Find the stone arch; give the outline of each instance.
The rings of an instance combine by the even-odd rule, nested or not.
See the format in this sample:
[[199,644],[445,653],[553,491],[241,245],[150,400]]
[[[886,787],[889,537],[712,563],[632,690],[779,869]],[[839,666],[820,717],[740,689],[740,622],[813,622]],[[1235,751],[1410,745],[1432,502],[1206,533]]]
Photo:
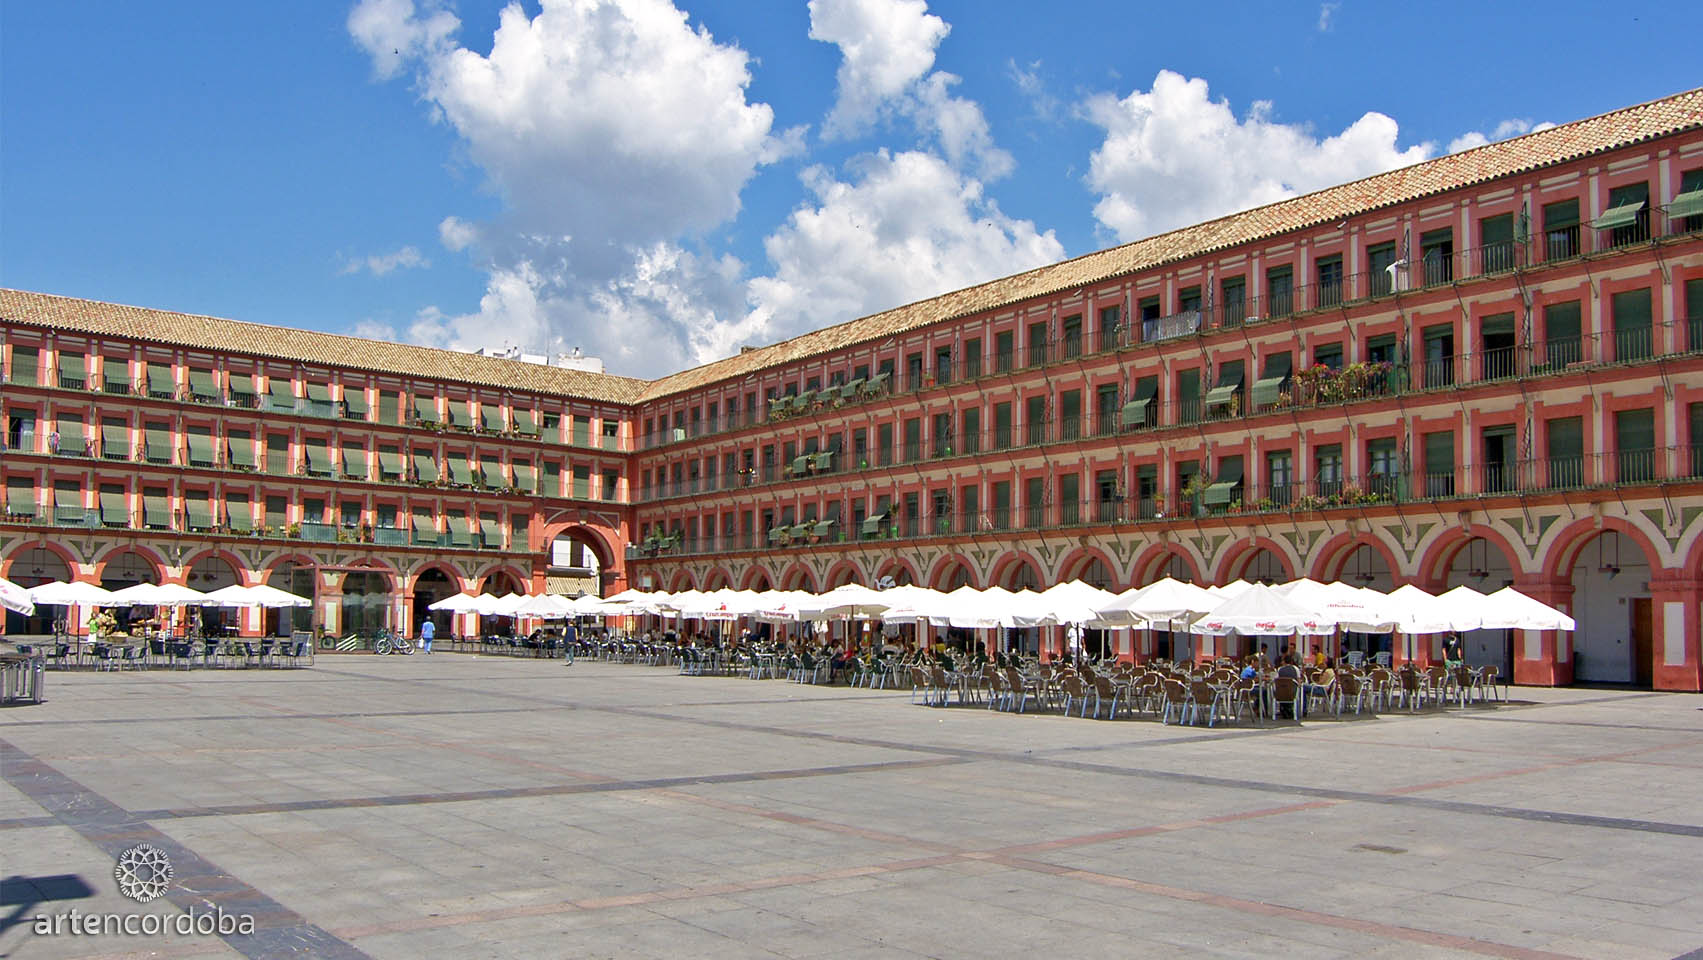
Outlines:
[[[1328,540],[1319,550],[1310,575],[1315,580],[1326,582],[1342,579],[1345,571],[1352,575],[1356,574],[1351,565],[1365,563],[1369,556],[1360,552],[1364,549],[1381,561],[1392,586],[1398,581],[1400,565],[1395,554],[1382,539],[1367,533],[1354,534],[1346,532]],[[1354,586],[1376,586],[1377,580],[1350,583]],[[1375,568],[1364,567],[1373,578],[1377,576]]]
[[1080,580],[1109,591],[1116,592],[1116,564],[1108,554],[1096,547],[1079,547],[1065,556],[1059,566],[1061,581]]
[[831,590],[837,587],[852,583],[865,584],[865,578],[862,571],[855,562],[849,559],[843,559],[830,567],[823,581],[826,589]]
[[780,582],[780,589],[787,590],[798,590],[813,593],[820,592],[815,574],[806,566],[802,563],[795,563],[784,570]]
[[624,580],[626,571],[618,563],[625,555],[628,542],[619,530],[576,517],[569,517],[558,514],[544,523],[540,532],[540,541],[547,553],[556,539],[565,536],[585,544],[597,560],[600,579],[597,592],[606,593],[605,587]]
[[409,627],[411,632],[427,620],[433,621],[437,632],[446,637],[453,636],[454,615],[447,612],[430,610],[430,605],[465,590],[466,584],[459,571],[450,564],[439,560],[428,560],[417,565],[406,579],[408,594],[411,598]]
[[395,603],[397,575],[389,566],[372,560],[339,572],[339,593],[337,597],[337,628],[340,633],[368,635],[380,629],[392,627],[393,613],[397,608]]
[[995,565],[989,576],[989,585],[997,585],[1014,592],[1025,588],[1036,591],[1044,590],[1048,585],[1045,581],[1039,561],[1025,551],[1012,551],[1003,556]]
[[1217,583],[1228,583],[1237,579],[1285,582],[1296,579],[1295,572],[1297,565],[1290,551],[1282,543],[1267,537],[1255,536],[1238,540],[1227,552],[1217,575]]
[[1514,579],[1520,579],[1523,572],[1521,568],[1521,553],[1506,537],[1489,525],[1471,524],[1464,527],[1452,527],[1434,541],[1421,556],[1418,571],[1423,581],[1439,585],[1444,584],[1458,557],[1476,541],[1486,544],[1486,550],[1494,549],[1500,553]]
[[914,565],[907,559],[895,557],[890,557],[877,568],[875,579],[876,584],[887,578],[891,578],[894,586],[914,585],[922,582]]
[[1597,522],[1587,517],[1568,525],[1556,535],[1547,554],[1551,565],[1544,571],[1547,577],[1560,580],[1568,579],[1572,569],[1584,549],[1601,533],[1612,531],[1632,540],[1643,553],[1650,565],[1653,573],[1661,569],[1660,565],[1662,553],[1654,541],[1640,528],[1622,518],[1605,516]]
[[97,581],[107,589],[113,590],[138,583],[148,582],[159,583],[163,581],[166,565],[157,551],[139,545],[127,544],[117,544],[101,553],[95,562]]
[[732,577],[725,568],[717,566],[710,569],[704,576],[704,592],[730,588],[732,584]]
[[675,571],[669,579],[668,593],[678,593],[695,590],[695,578],[689,570],[680,569]]
[[765,591],[773,589],[774,579],[765,566],[754,564],[745,571],[741,581],[741,590]]
[[408,589],[412,591],[418,588],[421,578],[429,572],[438,572],[446,578],[453,592],[472,592],[467,589],[470,585],[461,572],[454,565],[439,559],[428,559],[417,564],[404,578]]
[[[7,578],[21,585],[34,586],[58,579],[73,579],[81,563],[74,552],[58,542],[44,540],[24,543],[15,548],[7,559],[3,569]],[[52,563],[55,559],[63,568],[62,574],[53,574]],[[38,565],[43,573],[34,573]],[[26,567],[20,567],[19,563],[28,563]],[[39,581],[25,584],[24,580]]]
[[963,585],[977,586],[974,567],[968,560],[957,554],[949,554],[937,561],[930,572],[927,584],[935,590],[949,591]]
[[304,554],[284,552],[274,557],[265,564],[263,583],[313,600],[312,606],[286,609],[266,609],[262,611],[263,633],[286,634],[292,631],[312,629],[319,613],[321,580],[317,563],[313,558]]
[[1629,683],[1641,687],[1652,687],[1660,667],[1662,645],[1657,630],[1657,605],[1650,589],[1662,571],[1660,554],[1629,524],[1609,524],[1606,517],[1602,525],[1570,531],[1555,553],[1564,555],[1557,580],[1537,587],[1549,586],[1548,595],[1539,598],[1564,608],[1578,623],[1571,635],[1573,678],[1579,681]]
[[183,564],[186,585],[205,592],[228,585],[224,571],[213,565],[215,561],[236,575],[235,583],[247,585],[254,576],[243,559],[234,553],[219,547],[212,547],[193,554],[186,558]]
[[517,568],[511,564],[500,564],[489,568],[479,578],[479,593],[488,593],[498,597],[511,592],[521,595],[529,594],[528,578]]
[[1200,566],[1188,552],[1175,544],[1159,543],[1150,547],[1139,556],[1133,568],[1135,574],[1131,586],[1144,586],[1168,576],[1189,582],[1199,583],[1203,580]]

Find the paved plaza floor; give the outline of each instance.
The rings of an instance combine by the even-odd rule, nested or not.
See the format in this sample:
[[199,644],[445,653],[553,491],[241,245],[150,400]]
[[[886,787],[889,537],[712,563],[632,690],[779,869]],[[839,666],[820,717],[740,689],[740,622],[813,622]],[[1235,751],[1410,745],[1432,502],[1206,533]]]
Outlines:
[[[646,957],[1673,957],[1703,948],[1703,696],[1618,690],[1518,690],[1515,705],[1257,729],[1202,729],[910,705],[909,693],[679,675],[659,667],[438,655],[427,657],[321,656],[313,669],[52,673],[46,704],[0,710],[0,955],[28,958],[97,956]],[[80,913],[253,916],[252,935],[38,934],[35,917]],[[165,897],[143,905],[119,894],[114,858],[142,841],[170,856],[174,877]]]

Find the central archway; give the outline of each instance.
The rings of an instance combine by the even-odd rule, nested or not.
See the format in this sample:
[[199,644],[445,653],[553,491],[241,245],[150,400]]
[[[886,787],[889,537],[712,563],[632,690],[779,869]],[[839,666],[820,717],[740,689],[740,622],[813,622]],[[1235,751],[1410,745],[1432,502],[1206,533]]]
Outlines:
[[417,632],[418,626],[429,620],[433,622],[435,630],[439,635],[447,637],[452,635],[454,615],[444,611],[434,611],[429,608],[432,604],[458,593],[457,585],[448,572],[435,565],[424,570],[415,578],[411,611],[411,620]]
[[[53,582],[65,582],[71,580],[71,573],[65,560],[57,553],[39,544],[13,555],[7,571],[8,578],[25,589]],[[34,614],[26,616],[7,609],[5,616],[5,630],[9,636],[32,635],[51,635],[55,619],[65,616],[65,608],[38,604]]]

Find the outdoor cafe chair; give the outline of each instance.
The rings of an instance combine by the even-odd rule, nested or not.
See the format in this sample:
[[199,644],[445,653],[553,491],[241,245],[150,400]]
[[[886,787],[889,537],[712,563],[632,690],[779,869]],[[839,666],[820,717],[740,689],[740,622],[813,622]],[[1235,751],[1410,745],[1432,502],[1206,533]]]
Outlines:
[[1009,709],[1010,699],[1010,685],[1002,670],[989,666],[985,674],[985,680],[988,686],[987,709]]
[[1404,667],[1397,675],[1399,686],[1401,704],[1412,712],[1422,705],[1428,689],[1424,676],[1414,667]]
[[147,665],[148,649],[142,642],[122,644],[119,648],[119,669],[129,668],[133,670],[142,668]]
[[117,669],[118,650],[116,645],[102,642],[93,644],[92,653],[95,661],[96,669],[103,670]]
[[1189,692],[1193,707],[1193,721],[1198,724],[1201,710],[1205,708],[1208,727],[1214,726],[1221,715],[1221,707],[1227,705],[1229,690],[1225,687],[1217,686],[1206,680],[1195,680],[1190,683]]
[[1177,718],[1177,723],[1187,723],[1190,715],[1192,704],[1188,687],[1180,680],[1170,677],[1165,677],[1160,681],[1163,698],[1163,710],[1160,717],[1162,724],[1169,724],[1173,715]]
[[1292,677],[1277,677],[1272,681],[1271,694],[1274,718],[1279,714],[1278,708],[1288,706],[1293,719],[1300,723],[1305,708],[1304,699],[1304,688],[1302,682]]
[[1007,687],[1008,703],[1007,709],[1013,709],[1008,701],[1015,701],[1015,711],[1020,713],[1024,711],[1031,698],[1039,699],[1040,689],[1038,681],[1025,675],[1015,667],[1007,667],[1004,673]]
[[911,699],[912,704],[918,702],[918,696],[922,697],[924,703],[929,703],[932,695],[932,684],[930,675],[920,667],[913,666],[909,668],[912,680]]
[[1355,673],[1343,672],[1338,675],[1338,689],[1335,701],[1336,712],[1339,716],[1345,708],[1352,704],[1353,712],[1359,716],[1367,698],[1368,681]]
[[45,653],[45,666],[56,666],[61,669],[65,668],[68,660],[71,656],[71,645],[67,642],[57,641],[51,643]]
[[[1477,684],[1483,698],[1487,701],[1496,698],[1496,687],[1499,681],[1499,668],[1494,665],[1487,665],[1478,669]],[[1503,681],[1501,696],[1502,703],[1507,701],[1507,686]]]
[[1095,679],[1094,684],[1097,700],[1095,716],[1099,718],[1100,706],[1104,706],[1107,719],[1116,719],[1118,710],[1121,705],[1127,715],[1129,707],[1126,687],[1117,683],[1111,677],[1101,676]]
[[1063,713],[1068,717],[1073,704],[1079,704],[1078,711],[1080,716],[1086,717],[1089,699],[1093,697],[1096,716],[1099,711],[1099,700],[1097,692],[1077,674],[1070,672],[1062,673],[1058,682],[1063,694]]

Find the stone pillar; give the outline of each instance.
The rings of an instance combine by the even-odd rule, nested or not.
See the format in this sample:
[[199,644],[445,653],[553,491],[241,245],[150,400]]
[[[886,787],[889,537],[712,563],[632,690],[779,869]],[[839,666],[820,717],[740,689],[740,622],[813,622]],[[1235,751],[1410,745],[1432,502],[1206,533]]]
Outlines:
[[[1565,686],[1573,683],[1572,635],[1570,631],[1515,630],[1513,634],[1513,679],[1516,684],[1539,686]],[[1537,600],[1571,614],[1573,587],[1570,579],[1545,579],[1516,580],[1515,589]]]
[[1653,664],[1652,677],[1653,689],[1696,692],[1703,689],[1703,651],[1700,647],[1699,616],[1703,598],[1703,580],[1678,576],[1663,576],[1651,580],[1653,632],[1652,653]]

